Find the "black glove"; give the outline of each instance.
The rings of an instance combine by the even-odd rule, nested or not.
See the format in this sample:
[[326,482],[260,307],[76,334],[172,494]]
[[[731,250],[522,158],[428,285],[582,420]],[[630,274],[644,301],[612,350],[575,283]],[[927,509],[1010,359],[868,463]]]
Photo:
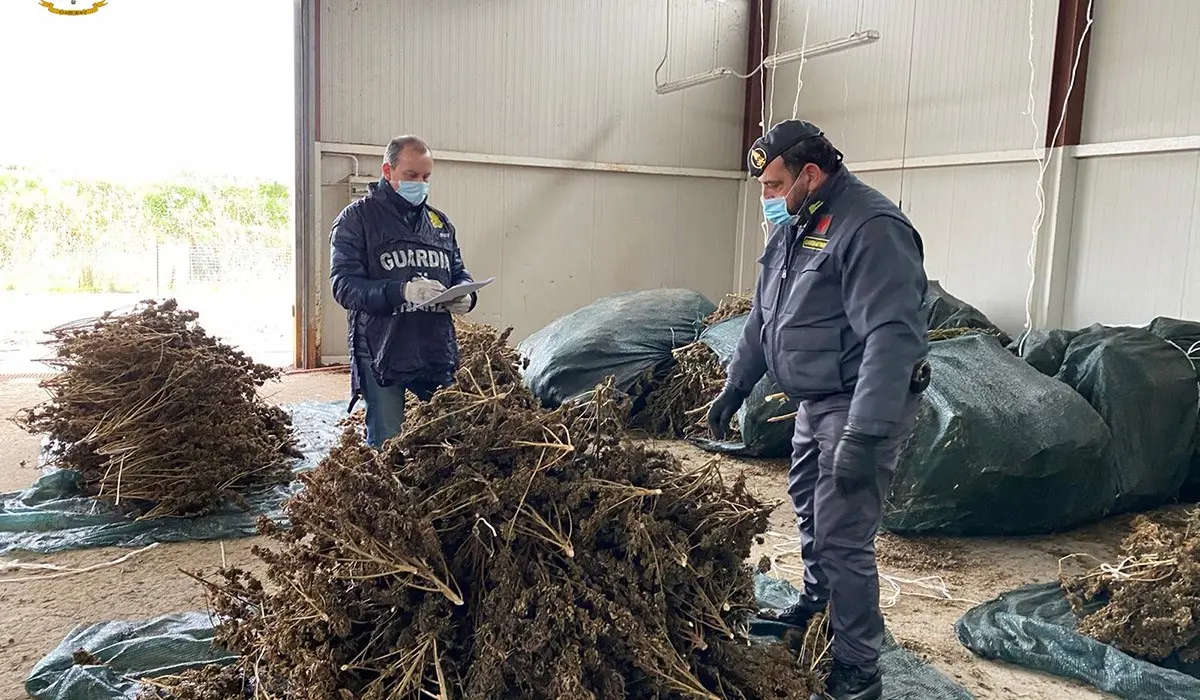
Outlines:
[[876,447],[883,441],[882,437],[863,433],[848,425],[844,430],[840,440],[835,450],[833,462],[833,474],[837,491],[843,496],[851,495],[876,483],[878,463],[876,457]]
[[724,440],[733,417],[741,407],[747,397],[746,393],[727,385],[711,406],[707,415],[708,426],[712,437],[716,440]]

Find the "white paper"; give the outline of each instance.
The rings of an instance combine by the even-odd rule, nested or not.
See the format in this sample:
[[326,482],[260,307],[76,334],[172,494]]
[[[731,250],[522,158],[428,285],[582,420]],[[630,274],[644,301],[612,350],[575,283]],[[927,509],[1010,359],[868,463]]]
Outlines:
[[476,282],[465,283],[453,286],[445,290],[426,302],[413,306],[414,310],[446,303],[473,293],[495,281],[494,277],[482,281]]

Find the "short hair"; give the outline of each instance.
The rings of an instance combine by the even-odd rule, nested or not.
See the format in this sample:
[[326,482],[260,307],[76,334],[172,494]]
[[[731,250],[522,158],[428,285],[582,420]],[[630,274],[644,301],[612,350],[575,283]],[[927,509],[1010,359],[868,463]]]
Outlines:
[[402,135],[392,139],[387,146],[385,152],[385,162],[391,166],[396,167],[403,151],[408,148],[415,149],[420,155],[429,152],[429,148],[425,141],[417,136],[409,135]]
[[802,140],[782,155],[784,165],[793,176],[797,176],[806,164],[815,163],[825,174],[833,174],[841,165],[843,156],[825,136],[820,136]]

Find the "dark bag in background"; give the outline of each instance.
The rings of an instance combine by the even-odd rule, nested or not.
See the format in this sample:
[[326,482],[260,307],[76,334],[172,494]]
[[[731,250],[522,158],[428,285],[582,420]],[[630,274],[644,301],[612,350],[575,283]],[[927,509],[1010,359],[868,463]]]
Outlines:
[[704,318],[716,309],[715,304],[697,292],[684,289],[658,289],[621,294],[605,298],[558,318],[520,343],[517,350],[529,363],[523,372],[525,384],[545,405],[552,407],[591,391],[611,374],[619,390],[628,392],[649,372],[661,372],[671,364],[673,350],[696,341],[702,331]]
[[935,533],[951,535],[1018,535],[1059,531],[1105,515],[1112,507],[1116,497],[1115,484],[1101,458],[1110,438],[1105,424],[1084,398],[1063,383],[1045,376],[1003,348],[994,336],[972,335],[933,344],[931,348],[932,384],[924,393],[912,437],[902,453],[885,509],[883,527],[897,533]]

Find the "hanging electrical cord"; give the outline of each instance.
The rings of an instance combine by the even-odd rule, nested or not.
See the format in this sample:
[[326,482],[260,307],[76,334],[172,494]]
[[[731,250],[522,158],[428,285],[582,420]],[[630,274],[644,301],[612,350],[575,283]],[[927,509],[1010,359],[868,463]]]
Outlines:
[[801,91],[803,86],[802,74],[806,61],[805,55],[808,44],[808,35],[811,7],[811,2],[805,4],[805,23],[801,46],[801,50],[798,70],[796,92],[793,104],[792,119],[797,119]]
[[[759,0],[759,19],[760,59],[771,53],[768,41],[763,40],[766,35],[765,7],[774,0]],[[762,134],[764,137],[768,129],[767,110],[767,95],[765,75],[760,80],[760,110],[759,115]],[[761,60],[759,66],[763,66]]]
[[906,178],[907,143],[912,99],[912,82],[914,63],[916,28],[917,22],[916,9],[914,6],[913,19],[910,37],[910,52],[908,64],[905,109],[902,139],[902,148],[900,170],[900,187],[897,205],[903,212],[903,201]]
[[662,59],[656,69],[654,75],[654,79],[656,88],[662,85],[659,76],[662,69],[666,63],[670,54],[671,40],[671,0],[666,0],[666,21],[665,25],[666,29],[666,38],[664,51]]
[[[671,25],[671,0],[665,0],[666,6],[666,44],[663,56],[654,73],[655,88],[661,88],[665,85],[660,78],[660,74],[670,55],[671,39],[672,30]],[[727,74],[742,79],[749,79],[764,69],[765,60],[760,60],[757,66],[748,73],[743,74],[732,68],[722,68]],[[765,24],[763,10],[760,2],[760,26]],[[714,54],[713,69],[717,68],[716,54]],[[720,32],[718,32],[717,44],[719,49]],[[771,0],[762,0],[766,2]]]
[[[773,116],[774,102],[776,94],[776,78],[778,71],[778,67],[773,67],[771,71],[770,96],[768,103],[769,105],[769,112],[768,119],[764,120],[764,135],[774,123]],[[774,10],[775,20],[771,37],[777,47],[779,44],[779,32],[782,13],[778,8]],[[764,2],[773,2],[773,0],[761,0]]]
[[[1086,10],[1086,21],[1073,57],[1073,61],[1059,118],[1047,147],[1041,142],[1040,131],[1035,113],[1036,102],[1034,92],[1036,66],[1033,58],[1035,41],[1034,23],[1035,9],[1035,0],[1030,0],[1028,17],[1029,37],[1028,61],[1030,72],[1029,90],[1027,106],[1034,133],[1034,154],[1039,167],[1035,187],[1035,194],[1038,206],[1032,228],[1032,240],[1027,260],[1031,274],[1026,299],[1026,332],[1033,328],[1033,298],[1037,281],[1037,251],[1040,238],[1040,228],[1044,221],[1046,205],[1045,199],[1044,178],[1052,158],[1054,148],[1065,122],[1069,101],[1074,88],[1083,47],[1093,23],[1094,0],[1089,0]],[[1023,350],[1024,337],[1018,350]]]

